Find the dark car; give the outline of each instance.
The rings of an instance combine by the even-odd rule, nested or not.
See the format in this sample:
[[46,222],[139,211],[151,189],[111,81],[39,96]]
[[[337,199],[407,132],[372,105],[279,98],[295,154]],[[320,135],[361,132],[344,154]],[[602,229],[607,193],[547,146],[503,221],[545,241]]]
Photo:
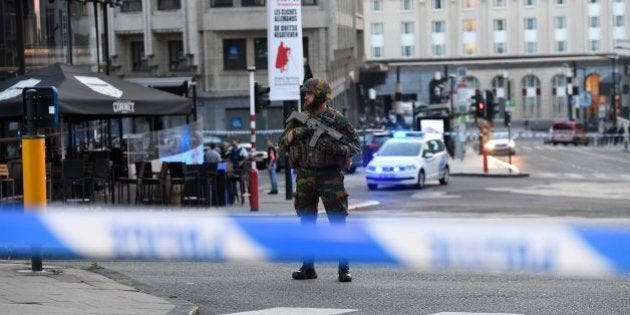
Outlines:
[[382,144],[388,140],[392,138],[392,134],[388,131],[378,130],[380,131],[366,131],[365,133],[361,132],[360,137],[360,142],[362,146],[362,153],[363,161],[362,165],[366,165],[372,160],[374,152],[378,151]]
[[586,146],[590,143],[586,132],[582,123],[573,121],[557,121],[552,124],[551,130],[551,137],[550,141],[553,145],[557,145],[559,143],[566,145],[570,143],[576,145],[582,144]]

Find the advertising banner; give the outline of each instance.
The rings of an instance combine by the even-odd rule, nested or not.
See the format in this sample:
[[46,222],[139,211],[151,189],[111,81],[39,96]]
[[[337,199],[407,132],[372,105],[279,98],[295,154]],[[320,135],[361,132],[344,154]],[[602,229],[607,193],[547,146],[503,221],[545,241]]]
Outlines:
[[269,99],[273,101],[280,100],[300,100],[299,87],[302,83],[304,76],[304,63],[303,58],[302,33],[301,0],[268,0],[268,62],[269,84],[270,90]]

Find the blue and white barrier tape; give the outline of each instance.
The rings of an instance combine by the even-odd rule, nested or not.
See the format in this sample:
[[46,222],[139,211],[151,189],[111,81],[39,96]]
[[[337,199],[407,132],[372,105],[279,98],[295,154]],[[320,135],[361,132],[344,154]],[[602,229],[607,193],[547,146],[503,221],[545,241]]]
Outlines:
[[321,261],[335,261],[342,257],[354,262],[387,263],[429,271],[458,270],[480,272],[529,272],[568,276],[588,276],[605,277],[630,275],[630,225],[613,224],[603,225],[524,219],[516,220],[388,218],[354,218],[345,226],[332,226],[325,224],[307,227],[300,225],[295,218],[236,217],[227,215],[204,215],[199,213],[151,212],[66,213],[49,211],[41,214],[25,214],[14,212],[0,213],[0,252],[6,251],[15,255],[31,255],[39,253],[46,257],[72,258],[222,260],[229,261],[274,261],[301,260],[305,254]]

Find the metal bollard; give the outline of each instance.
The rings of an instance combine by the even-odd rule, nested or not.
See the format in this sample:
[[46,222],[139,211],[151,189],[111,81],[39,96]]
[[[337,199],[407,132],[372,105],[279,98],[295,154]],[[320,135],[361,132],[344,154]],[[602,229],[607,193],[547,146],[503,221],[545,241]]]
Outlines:
[[259,171],[255,168],[251,168],[249,171],[249,181],[250,203],[250,211],[254,212],[259,210],[259,202],[258,181]]

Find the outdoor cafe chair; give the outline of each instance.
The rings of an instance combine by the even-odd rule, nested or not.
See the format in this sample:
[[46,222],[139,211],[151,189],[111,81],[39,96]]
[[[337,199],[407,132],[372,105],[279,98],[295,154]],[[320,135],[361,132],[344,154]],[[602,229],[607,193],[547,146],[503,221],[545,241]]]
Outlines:
[[[7,189],[7,200],[10,198],[14,197],[15,193],[15,180],[9,176],[9,169],[7,164],[0,164],[0,201],[4,199],[4,191],[6,187]],[[11,188],[11,193],[9,196],[8,193],[8,188]]]

